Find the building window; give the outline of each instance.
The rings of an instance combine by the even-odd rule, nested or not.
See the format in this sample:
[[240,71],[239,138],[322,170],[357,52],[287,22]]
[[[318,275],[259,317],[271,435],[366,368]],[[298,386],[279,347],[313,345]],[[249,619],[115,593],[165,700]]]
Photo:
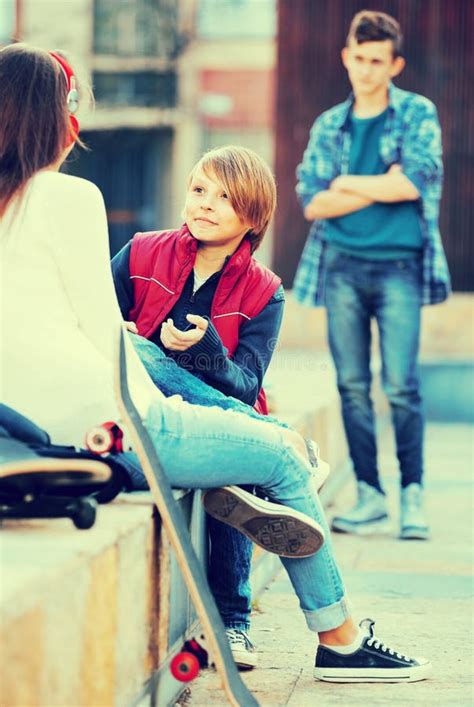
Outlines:
[[96,54],[123,56],[173,58],[177,53],[179,46],[179,39],[177,31],[177,21],[178,3],[174,0],[94,0],[94,50]]
[[8,44],[13,41],[16,31],[16,11],[15,0],[0,0],[0,46]]
[[132,73],[116,72],[102,72],[96,71],[93,78],[95,96],[98,103],[109,106],[143,106],[148,107],[171,108],[175,107],[177,92],[176,74],[171,71],[160,72],[156,71],[141,71]]
[[276,34],[276,0],[200,0],[198,7],[197,23],[198,35],[203,38],[213,39],[230,38],[273,38]]

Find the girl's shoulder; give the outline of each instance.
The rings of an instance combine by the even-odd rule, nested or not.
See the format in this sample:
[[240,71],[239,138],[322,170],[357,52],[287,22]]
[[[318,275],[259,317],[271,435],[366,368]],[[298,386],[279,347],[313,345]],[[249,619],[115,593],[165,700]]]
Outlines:
[[91,182],[82,178],[53,171],[45,170],[37,173],[32,179],[30,187],[32,192],[45,199],[49,202],[61,206],[72,205],[76,212],[86,204],[89,208],[95,201],[98,205],[103,203],[103,198],[101,193],[97,186]]

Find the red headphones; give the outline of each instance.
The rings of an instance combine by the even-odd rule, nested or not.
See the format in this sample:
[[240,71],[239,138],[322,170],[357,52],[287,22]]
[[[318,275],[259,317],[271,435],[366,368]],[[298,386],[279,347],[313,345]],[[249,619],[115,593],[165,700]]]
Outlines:
[[80,128],[78,119],[73,115],[77,112],[79,104],[79,94],[76,85],[76,79],[71,67],[65,58],[55,52],[51,51],[49,53],[59,64],[66,79],[68,91],[67,98],[67,104],[72,132],[71,141],[67,144],[72,144],[75,140],[79,133]]

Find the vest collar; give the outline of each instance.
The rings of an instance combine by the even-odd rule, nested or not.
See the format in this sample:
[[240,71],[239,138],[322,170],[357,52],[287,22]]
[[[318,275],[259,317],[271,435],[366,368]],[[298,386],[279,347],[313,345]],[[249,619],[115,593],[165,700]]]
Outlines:
[[[251,245],[247,238],[244,237],[237,249],[234,253],[226,258],[223,267],[223,276],[230,277],[236,273],[240,273],[242,270],[251,259]],[[198,242],[190,232],[185,223],[177,233],[176,248],[176,252],[177,256],[182,263],[191,258],[194,264],[194,262],[198,248]]]
[[176,244],[176,256],[180,262],[185,263],[190,257],[194,262],[198,246],[198,242],[191,234],[186,224],[183,224],[177,233]]

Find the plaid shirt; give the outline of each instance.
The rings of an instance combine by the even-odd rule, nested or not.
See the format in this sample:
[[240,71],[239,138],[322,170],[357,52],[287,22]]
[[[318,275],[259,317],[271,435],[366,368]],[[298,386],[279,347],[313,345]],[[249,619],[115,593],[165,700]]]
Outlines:
[[[438,221],[443,175],[441,132],[436,110],[432,102],[420,95],[402,90],[390,84],[388,113],[380,143],[380,157],[386,165],[401,164],[404,173],[416,187],[420,195],[418,202],[423,239],[423,281],[422,304],[435,304],[446,299],[450,291],[450,277],[439,230]],[[341,174],[347,174],[351,144],[349,120],[354,100],[352,94],[346,101],[323,113],[314,123],[302,162],[297,168],[298,182],[295,190],[304,208],[317,192],[328,189],[332,180]],[[309,305],[324,305],[324,289],[325,231],[326,219],[313,221],[298,267],[293,287],[294,296],[299,302]]]

